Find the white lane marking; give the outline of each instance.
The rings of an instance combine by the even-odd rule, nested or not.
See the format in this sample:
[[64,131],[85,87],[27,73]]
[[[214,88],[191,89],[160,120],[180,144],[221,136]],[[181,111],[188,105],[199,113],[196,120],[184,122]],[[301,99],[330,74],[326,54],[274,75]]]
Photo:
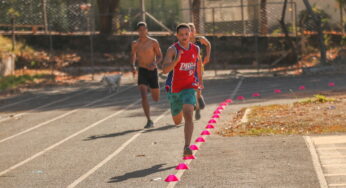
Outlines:
[[[176,178],[177,176],[180,180],[183,175],[185,171],[186,170],[181,170],[176,173]],[[168,184],[167,188],[174,188],[174,186],[175,186],[177,182],[172,182]],[[189,164],[193,161],[191,160],[186,160],[185,164],[188,166],[189,166]],[[195,144],[199,149],[201,146],[202,142],[197,142],[199,143]],[[193,155],[196,155],[197,151],[196,149],[193,153]],[[203,137],[206,141],[206,137],[208,136],[200,136]]]
[[304,136],[305,141],[308,148],[310,152],[312,159],[313,165],[319,181],[320,185],[321,188],[328,188],[328,184],[327,183],[324,175],[323,174],[322,168],[316,151],[315,147],[313,142],[309,136]]
[[339,176],[346,176],[346,173],[342,173],[338,174],[325,174],[326,177]]
[[21,135],[36,129],[43,126],[60,119],[65,117],[80,110],[80,108],[87,107],[99,102],[107,99],[114,96],[124,92],[136,86],[131,86],[119,92],[102,98],[95,100],[94,101],[84,105],[74,110],[69,111],[56,117],[46,121],[38,124],[33,127],[27,129],[11,136],[5,138],[1,140],[0,139],[0,143],[7,141]]
[[322,151],[337,150],[346,150],[346,147],[330,147],[328,148],[317,148],[318,151]]
[[[245,78],[241,78],[236,87],[232,93],[230,97],[232,99],[234,98],[238,91],[241,86],[244,79]],[[180,180],[183,175],[185,171],[186,170],[181,170],[176,173],[176,178],[177,176]],[[168,182],[167,188],[174,188],[177,182],[170,182],[169,184]],[[187,160],[185,163],[188,165],[193,161],[191,160]],[[199,148],[200,147],[202,143],[198,143],[196,144]],[[198,150],[197,150],[193,152],[194,156],[196,154]],[[205,138],[208,136],[202,136]]]
[[346,183],[342,183],[344,184],[329,184],[329,186],[336,187],[345,187],[346,185]]
[[81,92],[80,92],[74,95],[63,98],[59,100],[54,101],[47,104],[42,105],[35,108],[29,110],[25,112],[14,115],[14,116],[1,119],[0,118],[0,123],[13,118],[20,116],[22,116],[29,113],[29,112],[33,112],[34,110],[38,110],[51,105],[62,102],[74,97],[87,93],[92,91],[94,90],[89,90]]
[[[111,154],[104,159],[104,160],[99,163],[94,167],[84,174],[74,181],[74,182],[67,186],[67,188],[72,188],[76,186],[104,165],[116,156],[122,151],[132,142],[143,133],[149,129],[144,129],[134,135],[128,140],[124,143]],[[161,119],[171,110],[169,109],[167,110],[154,120],[154,123],[158,122]]]
[[13,106],[18,104],[23,103],[30,100],[37,98],[39,96],[32,96],[32,97],[22,100],[16,102],[1,106],[0,109],[2,109]]
[[321,165],[324,167],[346,167],[346,164],[342,164],[338,163],[339,164],[329,164]]
[[320,156],[320,159],[345,159],[346,157],[346,155],[342,155],[338,156]]
[[245,78],[243,76],[238,83],[236,87],[230,97],[232,100],[234,98],[242,84],[242,83]]
[[15,169],[27,163],[36,158],[53,149],[82,133],[83,133],[92,128],[95,127],[100,124],[107,120],[116,116],[120,114],[133,106],[137,104],[142,100],[140,99],[137,100],[127,106],[123,109],[112,114],[98,121],[79,131],[54,144],[37,153],[26,159],[20,162],[1,172],[0,171],[0,176],[1,176],[9,172],[10,171]]
[[321,160],[322,159],[333,159],[342,158],[346,158],[346,156],[344,155],[342,155],[338,153],[330,153],[327,155],[321,155],[319,156]]

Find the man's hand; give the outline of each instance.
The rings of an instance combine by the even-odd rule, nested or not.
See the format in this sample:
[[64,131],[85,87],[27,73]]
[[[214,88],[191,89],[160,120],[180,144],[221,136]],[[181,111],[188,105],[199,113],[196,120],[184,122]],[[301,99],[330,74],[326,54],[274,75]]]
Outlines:
[[205,64],[209,63],[210,59],[210,56],[205,56],[203,63],[203,65],[207,65]]
[[135,77],[137,72],[136,70],[136,66],[134,65],[132,65],[131,69],[132,67],[132,71],[133,77]]
[[148,65],[147,68],[150,70],[155,70],[153,69],[157,68],[157,64],[158,63],[154,62],[153,63]]
[[202,79],[200,82],[199,80],[199,89],[204,89],[204,84]]

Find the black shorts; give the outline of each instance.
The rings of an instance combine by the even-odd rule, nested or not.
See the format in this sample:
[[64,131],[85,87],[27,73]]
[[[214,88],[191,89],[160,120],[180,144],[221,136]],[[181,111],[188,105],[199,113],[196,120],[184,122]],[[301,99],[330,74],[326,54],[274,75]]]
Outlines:
[[157,69],[151,70],[153,71],[143,68],[139,68],[138,73],[138,85],[142,85],[140,84],[146,85],[153,89],[155,89],[159,88],[158,78],[158,74]]

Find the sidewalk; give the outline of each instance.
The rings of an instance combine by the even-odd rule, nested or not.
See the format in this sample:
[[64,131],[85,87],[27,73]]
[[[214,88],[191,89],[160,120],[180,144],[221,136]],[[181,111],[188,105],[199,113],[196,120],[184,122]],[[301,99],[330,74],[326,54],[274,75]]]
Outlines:
[[249,187],[253,188],[257,187],[266,188],[270,187],[301,188],[315,188],[320,187],[313,165],[309,151],[302,136],[276,136],[254,137],[223,137],[216,135],[209,137],[207,142],[201,146],[201,150],[197,154],[198,160],[193,161],[190,166],[192,168],[186,172],[176,187],[228,187],[241,188]]

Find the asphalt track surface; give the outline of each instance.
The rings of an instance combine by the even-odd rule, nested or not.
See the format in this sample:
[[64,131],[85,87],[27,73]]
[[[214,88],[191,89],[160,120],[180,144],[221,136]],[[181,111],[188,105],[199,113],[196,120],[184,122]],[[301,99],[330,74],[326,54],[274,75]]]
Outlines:
[[[165,93],[161,91],[161,100],[157,103],[150,101],[152,118],[155,122],[155,127],[147,130],[143,128],[146,122],[141,105],[137,87],[133,84],[123,84],[118,93],[110,94],[96,84],[80,88],[69,88],[30,93],[0,100],[0,187],[137,187],[305,187],[319,187],[321,182],[316,172],[311,152],[302,136],[240,137],[224,138],[212,133],[196,154],[197,159],[189,162],[190,169],[181,174],[179,182],[169,184],[163,180],[170,174],[177,174],[176,165],[182,162],[183,138],[183,126],[173,125]],[[245,106],[251,105],[277,103],[287,103],[293,101],[299,92],[316,92],[346,88],[345,76],[339,75],[327,76],[282,77],[255,77],[235,78],[227,76],[206,79],[204,94],[207,106],[202,112],[202,119],[194,122],[195,128],[193,139],[197,138],[207,123],[218,104],[228,98],[244,96],[246,101],[236,101],[227,107],[224,113],[234,112]],[[344,185],[346,181],[345,176],[327,179],[327,185]],[[260,92],[262,97],[256,99],[250,98],[253,92]],[[274,94],[273,89],[281,89],[283,94]],[[297,90],[300,85],[306,86],[306,91]],[[332,88],[328,86],[328,82],[334,82],[336,86]]]

